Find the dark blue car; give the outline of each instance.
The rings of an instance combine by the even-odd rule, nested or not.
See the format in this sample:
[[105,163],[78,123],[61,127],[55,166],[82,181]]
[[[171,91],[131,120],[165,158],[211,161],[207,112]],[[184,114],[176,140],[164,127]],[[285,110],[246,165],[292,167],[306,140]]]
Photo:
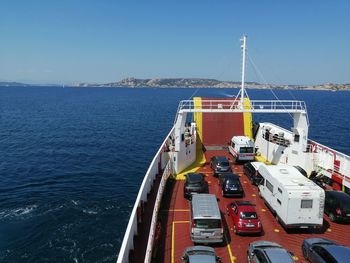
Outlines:
[[345,246],[339,245],[331,240],[324,238],[308,238],[303,241],[302,248],[303,256],[311,262],[314,263],[348,263],[350,259],[350,248]]

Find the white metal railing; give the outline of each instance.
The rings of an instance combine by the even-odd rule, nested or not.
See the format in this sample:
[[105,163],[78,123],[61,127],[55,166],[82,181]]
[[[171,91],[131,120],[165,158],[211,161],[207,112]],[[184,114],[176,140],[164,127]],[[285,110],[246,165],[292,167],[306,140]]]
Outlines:
[[234,111],[245,111],[268,110],[266,111],[275,110],[285,110],[286,112],[295,111],[306,111],[306,105],[304,101],[288,100],[250,100],[250,107],[244,107],[244,109],[240,109],[240,101],[237,99],[229,100],[223,99],[225,100],[218,100],[212,99],[208,100],[202,99],[201,102],[201,108],[195,108],[194,101],[192,100],[183,100],[179,102],[178,112],[182,110],[196,110],[200,111],[201,110],[216,110],[225,109],[229,110],[230,109]]
[[[175,123],[179,113],[184,112],[206,112],[217,113],[226,112],[224,113],[233,112],[241,112],[264,113],[303,113],[307,114],[307,110],[306,105],[304,101],[290,100],[250,100],[250,106],[246,105],[242,108],[240,106],[240,101],[236,98],[234,99],[223,99],[219,100],[211,99],[208,100],[204,99],[201,100],[201,107],[195,106],[193,100],[184,100],[180,101],[175,119]],[[308,123],[308,117],[307,120]]]
[[134,248],[134,237],[137,233],[137,224],[138,226],[137,217],[137,209],[141,206],[141,202],[147,201],[147,195],[153,187],[153,182],[158,171],[158,164],[160,160],[160,156],[163,151],[163,147],[165,147],[167,141],[170,136],[174,131],[174,127],[173,127],[161,145],[155,156],[152,161],[147,171],[143,180],[131,213],[130,217],[123,240],[117,259],[117,263],[127,263],[129,260],[129,255],[130,251]]
[[[350,167],[350,156],[335,150],[329,147],[312,140],[308,139],[308,151],[313,153],[320,152],[325,152],[330,154],[333,155],[333,161],[332,160],[330,171],[328,171],[328,167],[325,167],[321,160],[316,160],[318,161],[314,165],[325,172],[325,174],[330,172],[331,173],[336,172],[340,173],[343,177],[347,177],[350,178],[350,170],[346,168]],[[338,160],[342,162],[341,163],[340,166],[335,164],[334,160]]]
[[147,263],[151,262],[155,235],[158,218],[159,209],[161,204],[162,197],[165,189],[167,179],[168,179],[171,174],[172,174],[173,170],[172,160],[169,160],[169,161],[166,166],[163,174],[161,180],[158,190],[156,199],[153,211],[150,230],[148,240],[145,258],[145,263]]

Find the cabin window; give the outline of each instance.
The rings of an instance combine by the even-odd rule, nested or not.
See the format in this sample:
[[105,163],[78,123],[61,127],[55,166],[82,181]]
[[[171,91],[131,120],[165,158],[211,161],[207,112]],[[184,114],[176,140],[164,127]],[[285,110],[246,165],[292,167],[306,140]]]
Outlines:
[[273,193],[273,186],[267,179],[266,182],[266,186],[268,190],[272,193]]
[[240,153],[254,153],[254,148],[252,147],[240,147]]
[[294,142],[299,142],[300,138],[300,135],[295,134],[294,137]]
[[313,200],[301,200],[301,208],[312,208]]
[[282,194],[282,190],[279,188],[278,187],[278,191]]

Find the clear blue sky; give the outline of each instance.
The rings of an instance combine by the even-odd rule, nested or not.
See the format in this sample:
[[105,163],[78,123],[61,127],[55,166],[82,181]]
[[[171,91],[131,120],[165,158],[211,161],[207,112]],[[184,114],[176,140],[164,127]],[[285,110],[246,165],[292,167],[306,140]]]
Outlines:
[[[174,1],[90,0],[21,0],[0,0],[0,80],[39,83],[110,82],[131,76],[139,78],[174,77],[190,77],[213,78],[224,80],[239,80],[241,59],[239,39],[243,33],[248,34],[248,49],[249,55],[257,66],[268,83],[291,84],[350,83],[350,1],[324,1],[320,0],[278,1],[221,0],[201,1],[180,0]],[[249,63],[247,80],[263,82]]]

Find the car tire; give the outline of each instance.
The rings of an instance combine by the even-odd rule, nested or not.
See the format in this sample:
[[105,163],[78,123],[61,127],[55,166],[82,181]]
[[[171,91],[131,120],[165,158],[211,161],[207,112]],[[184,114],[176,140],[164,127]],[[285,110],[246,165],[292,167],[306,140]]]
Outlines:
[[329,218],[331,222],[335,222],[336,220],[336,219],[335,215],[331,212],[329,214]]
[[303,244],[302,246],[302,253],[304,258],[307,259],[308,259],[308,254],[305,246]]

